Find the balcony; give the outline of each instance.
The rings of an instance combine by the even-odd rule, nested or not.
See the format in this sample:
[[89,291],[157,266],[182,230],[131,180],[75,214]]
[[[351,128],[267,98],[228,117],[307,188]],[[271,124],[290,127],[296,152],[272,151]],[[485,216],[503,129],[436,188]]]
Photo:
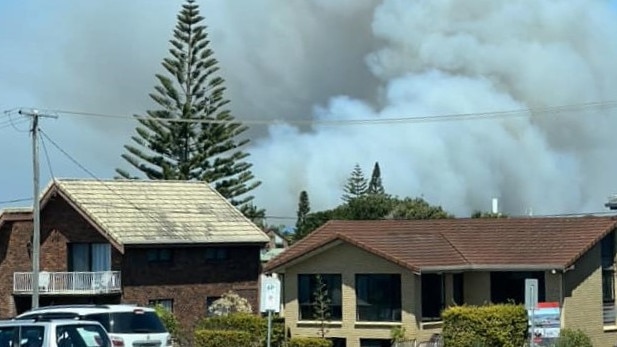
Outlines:
[[[49,272],[41,271],[39,277],[39,293],[50,295],[87,295],[106,294],[121,293],[121,277],[119,271],[83,272]],[[32,283],[32,272],[14,272],[13,294],[32,294],[33,290]]]

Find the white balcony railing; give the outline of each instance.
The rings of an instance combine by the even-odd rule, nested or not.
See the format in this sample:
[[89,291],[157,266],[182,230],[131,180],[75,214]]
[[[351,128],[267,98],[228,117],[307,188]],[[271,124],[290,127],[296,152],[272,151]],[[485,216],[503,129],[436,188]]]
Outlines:
[[[83,272],[49,272],[41,271],[39,277],[39,293],[44,294],[100,294],[121,293],[121,277],[119,271]],[[14,277],[13,290],[14,294],[32,294],[33,290],[32,283],[32,272],[15,272]]]

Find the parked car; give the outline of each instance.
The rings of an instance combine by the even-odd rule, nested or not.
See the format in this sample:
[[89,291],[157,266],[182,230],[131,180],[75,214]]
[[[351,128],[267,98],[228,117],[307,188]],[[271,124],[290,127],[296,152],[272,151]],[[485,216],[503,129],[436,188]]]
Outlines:
[[108,333],[114,347],[167,347],[172,346],[172,338],[153,308],[122,304],[116,305],[73,305],[51,306],[42,307],[28,311],[16,317],[15,320],[30,319],[39,317],[60,318],[68,318],[97,321],[103,326]]
[[37,319],[8,320],[0,321],[0,347],[108,347],[112,347],[111,341],[103,326],[99,322],[93,321],[65,319],[35,318]]

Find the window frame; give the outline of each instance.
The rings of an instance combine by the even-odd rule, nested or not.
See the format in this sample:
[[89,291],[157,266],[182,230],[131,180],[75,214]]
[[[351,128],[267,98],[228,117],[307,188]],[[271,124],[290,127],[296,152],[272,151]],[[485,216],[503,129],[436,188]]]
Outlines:
[[228,247],[206,247],[204,253],[205,260],[208,262],[220,262],[225,261],[229,259],[229,251]]
[[[342,295],[342,274],[338,273],[332,273],[306,274],[297,274],[298,292],[298,319],[301,321],[313,321],[317,319],[313,316],[314,294],[317,288],[317,281],[316,276],[321,276],[322,280],[326,285],[327,294],[330,301],[330,316],[328,320],[336,322],[342,321],[342,304],[343,300]],[[307,315],[307,308],[311,308],[309,317]],[[336,288],[328,288],[333,285]],[[333,291],[337,293],[333,297]],[[304,289],[305,284],[309,287]]]
[[[402,322],[402,282],[400,273],[359,273],[355,275],[356,313],[356,322]],[[395,290],[383,293],[378,291],[384,288],[384,281],[389,281],[387,287]],[[365,286],[362,282],[366,282]],[[378,311],[376,314],[374,310]]]
[[[146,259],[149,264],[172,264],[174,259],[174,253],[173,248],[148,248],[146,252]],[[164,255],[167,254],[167,256]]]
[[601,258],[602,308],[602,317],[604,326],[613,326],[617,325],[617,311],[615,294],[616,290],[616,283],[615,279],[616,275],[615,262],[615,235],[613,231],[600,240]]
[[165,298],[163,299],[149,299],[148,302],[148,306],[152,307],[156,307],[158,305],[166,309],[173,314],[174,310],[174,299],[172,298]]
[[[442,273],[427,273],[421,275],[420,279],[421,283],[421,322],[436,322],[441,321],[441,311],[446,307],[445,298],[445,275]],[[431,283],[432,287],[428,287],[429,279],[435,280],[435,283]],[[439,296],[439,301],[437,304],[433,304],[437,296]],[[431,303],[430,305],[426,305],[425,303]],[[437,295],[435,292],[438,290]],[[436,282],[440,283],[435,284]],[[430,313],[429,311],[430,306]]]

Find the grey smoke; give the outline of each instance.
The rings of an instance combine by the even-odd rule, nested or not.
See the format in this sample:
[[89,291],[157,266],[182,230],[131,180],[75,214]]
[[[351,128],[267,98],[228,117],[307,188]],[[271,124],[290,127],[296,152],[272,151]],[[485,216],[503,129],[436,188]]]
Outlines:
[[[498,197],[505,212],[517,214],[533,209],[534,213],[564,213],[601,210],[607,195],[616,191],[615,176],[617,161],[611,159],[617,140],[612,136],[617,125],[615,109],[593,109],[547,114],[543,112],[485,120],[346,126],[298,126],[284,120],[374,119],[494,111],[611,100],[617,95],[617,13],[610,1],[507,1],[479,0],[471,2],[441,0],[429,1],[389,0],[233,1],[200,1],[209,28],[210,38],[228,85],[232,109],[239,119],[280,119],[282,124],[252,127],[251,158],[256,176],[264,182],[256,194],[258,203],[275,216],[294,216],[299,192],[307,189],[314,211],[337,206],[345,179],[356,162],[369,174],[374,162],[379,160],[387,192],[403,196],[421,196],[463,217],[475,209],[490,210],[492,197]],[[154,73],[161,72],[160,61],[165,57],[180,1],[110,0],[103,2],[58,2],[51,6],[40,0],[38,10],[47,10],[47,25],[24,28],[32,41],[22,40],[17,45],[36,61],[29,73],[2,72],[9,87],[27,89],[37,104],[51,108],[72,109],[124,115],[138,113],[152,105],[147,96],[154,83]],[[80,130],[72,141],[83,158],[95,151],[100,176],[111,175],[134,124],[115,120],[63,117],[63,123]]]

